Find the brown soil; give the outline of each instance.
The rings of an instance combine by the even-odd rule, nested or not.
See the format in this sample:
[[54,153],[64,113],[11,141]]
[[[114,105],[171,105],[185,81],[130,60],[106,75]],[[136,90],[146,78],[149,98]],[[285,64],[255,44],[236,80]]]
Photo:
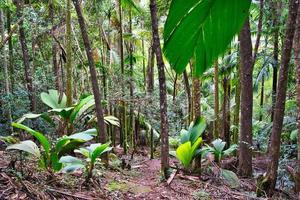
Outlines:
[[[134,156],[134,159],[128,162],[131,166],[131,170],[112,167],[105,169],[98,164],[93,180],[88,185],[84,184],[84,177],[82,172],[70,174],[56,174],[52,177],[36,168],[36,163],[32,160],[23,161],[23,166],[20,161],[12,162],[14,156],[8,154],[0,150],[0,199],[65,199],[69,200],[78,199],[110,199],[114,200],[147,199],[168,199],[172,200],[199,199],[203,200],[218,199],[226,200],[229,199],[260,199],[252,197],[255,193],[255,180],[240,180],[240,187],[233,189],[225,185],[219,178],[205,174],[203,176],[204,181],[195,176],[184,175],[181,173],[177,174],[169,186],[165,181],[161,181],[160,168],[160,160],[156,159],[150,160],[147,156],[138,155]],[[288,199],[279,196],[277,199]],[[174,165],[173,159],[170,164]],[[11,168],[15,164],[15,169]],[[23,170],[23,175],[19,172]]]

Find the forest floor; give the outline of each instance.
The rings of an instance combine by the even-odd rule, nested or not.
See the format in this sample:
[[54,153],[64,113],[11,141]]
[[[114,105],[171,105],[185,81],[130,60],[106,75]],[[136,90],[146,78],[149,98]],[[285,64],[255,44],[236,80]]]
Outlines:
[[[255,198],[255,180],[245,179],[239,179],[239,187],[233,188],[228,186],[218,178],[211,176],[203,175],[205,180],[201,180],[197,177],[180,173],[176,175],[170,184],[161,181],[160,166],[160,160],[155,158],[151,160],[143,153],[136,155],[130,161],[130,157],[123,157],[130,169],[123,169],[120,167],[114,167],[113,164],[107,169],[98,166],[93,179],[88,185],[84,183],[84,177],[81,171],[71,174],[56,174],[52,176],[44,172],[37,169],[36,164],[33,160],[20,161],[14,162],[14,156],[4,151],[0,151],[0,199],[64,199],[71,200],[76,199],[80,200],[107,199],[117,200],[122,199],[126,200],[135,199],[168,199],[172,200],[199,199],[203,200],[218,199],[226,200],[229,199],[265,199],[267,198]],[[281,193],[282,196],[277,195],[271,199],[291,199]],[[174,160],[171,159],[171,163],[174,167]]]

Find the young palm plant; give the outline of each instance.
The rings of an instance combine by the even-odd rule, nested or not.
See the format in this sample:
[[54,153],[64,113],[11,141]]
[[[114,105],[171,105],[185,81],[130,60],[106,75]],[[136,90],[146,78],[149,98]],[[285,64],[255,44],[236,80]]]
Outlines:
[[84,162],[77,158],[72,156],[64,156],[60,158],[59,162],[63,164],[64,166],[63,171],[66,172],[71,172],[81,168],[85,168],[86,170],[86,175],[87,173],[86,179],[87,183],[92,177],[92,173],[95,165],[96,159],[102,155],[103,154],[111,150],[113,148],[109,147],[110,143],[100,144],[102,143],[95,143],[97,144],[92,144],[88,147],[84,147],[74,150],[75,153],[77,153],[81,154],[86,158]]
[[199,118],[194,122],[196,123],[191,124],[190,128],[187,130],[182,130],[181,133],[180,139],[181,145],[177,148],[176,152],[176,156],[180,161],[185,168],[188,168],[192,162],[195,157],[200,155],[200,151],[199,147],[202,141],[201,135],[202,135],[206,127],[206,123],[204,118]]
[[237,145],[235,144],[231,145],[228,149],[224,150],[226,143],[220,139],[217,139],[212,142],[212,146],[210,146],[206,144],[206,147],[203,147],[201,150],[202,157],[205,157],[210,153],[214,155],[214,159],[217,164],[219,165],[221,161],[224,157],[229,155],[237,149]]
[[45,135],[26,126],[22,124],[16,123],[12,123],[13,127],[18,128],[24,130],[30,134],[38,140],[41,145],[43,149],[42,153],[37,144],[30,140],[23,141],[19,143],[8,146],[6,150],[18,150],[26,152],[34,156],[39,159],[39,166],[44,169],[48,170],[51,174],[53,171],[58,171],[62,168],[62,164],[58,162],[62,156],[71,152],[82,145],[86,142],[92,140],[95,135],[97,134],[96,129],[90,129],[83,132],[77,133],[71,135],[58,138],[56,144],[51,144],[50,140],[45,137]]

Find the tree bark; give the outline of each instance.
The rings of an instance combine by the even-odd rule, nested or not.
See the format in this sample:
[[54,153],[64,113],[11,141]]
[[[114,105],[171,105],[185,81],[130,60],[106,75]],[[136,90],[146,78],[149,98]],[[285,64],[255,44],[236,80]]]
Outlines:
[[276,101],[274,111],[274,115],[270,147],[269,154],[271,160],[269,163],[266,177],[262,187],[263,191],[264,190],[270,195],[272,195],[275,189],[276,182],[277,178],[277,171],[279,162],[281,141],[281,134],[283,122],[284,113],[285,109],[285,104],[287,87],[289,64],[291,55],[291,51],[293,44],[293,37],[294,37],[297,12],[299,5],[299,0],[289,0],[289,11],[286,29],[284,44],[281,58],[282,58],[280,67],[279,76],[279,80],[277,90]]
[[94,59],[92,55],[92,51],[85,22],[82,13],[80,5],[79,0],[73,0],[73,3],[75,7],[78,18],[78,21],[80,26],[82,37],[84,44],[88,61],[90,72],[92,84],[92,86],[95,102],[96,110],[97,124],[97,128],[99,133],[98,137],[100,143],[105,143],[106,141],[106,127],[105,125],[103,113],[101,101],[101,94],[99,88],[99,86],[97,80],[97,76],[95,66]]
[[235,104],[234,115],[233,124],[235,127],[233,131],[233,143],[236,144],[238,143],[239,137],[239,131],[240,113],[240,108],[241,96],[240,98],[241,92],[241,83],[240,76],[241,78],[240,71],[240,61],[238,61],[237,69],[236,78],[235,94]]
[[165,72],[164,70],[165,66],[163,60],[162,53],[160,45],[160,41],[158,29],[157,8],[156,0],[150,0],[150,7],[152,27],[153,46],[156,56],[158,71],[159,76],[160,106],[161,129],[161,139],[162,143],[161,150],[161,171],[163,172],[164,176],[166,179],[169,177],[168,173],[169,163],[169,148],[168,129],[167,106],[167,96],[166,83]]
[[151,94],[153,92],[154,88],[154,64],[155,52],[153,48],[153,46],[152,44],[149,48],[148,54],[148,58],[147,75],[147,93]]
[[[58,49],[57,44],[54,38],[52,37],[51,36],[52,40],[52,62],[55,79],[55,81],[56,89],[61,93],[63,92],[61,76],[61,73],[60,66],[57,59],[57,53]],[[49,0],[49,18],[50,16],[51,23],[53,27],[55,26],[54,15],[55,15],[54,8],[53,0]],[[55,29],[52,29],[52,35],[55,35],[55,32],[54,34]]]
[[274,31],[273,40],[274,42],[273,57],[275,65],[273,65],[273,71],[272,90],[272,105],[271,118],[271,122],[273,122],[274,114],[275,100],[276,102],[277,86],[278,73],[279,63],[279,29],[280,31],[279,24],[280,26],[279,22],[280,14],[278,6],[280,3],[276,1],[273,1],[273,23]]
[[67,106],[72,106],[72,101],[73,96],[72,91],[72,79],[73,75],[72,70],[72,39],[71,18],[71,0],[67,0],[66,21],[66,90],[67,102]]
[[[262,78],[261,88],[261,92],[260,96],[261,94],[260,103],[260,109],[263,109],[264,101],[264,81],[265,83],[264,79],[264,75]],[[263,117],[263,115],[261,111],[259,118],[259,121],[262,121]]]
[[213,133],[214,139],[216,139],[220,137],[219,132],[220,131],[219,126],[220,117],[219,116],[219,70],[218,61],[216,61],[214,67],[214,116],[215,114],[214,128]]
[[251,35],[250,28],[249,19],[247,19],[240,33],[239,38],[240,42],[241,72],[241,124],[240,128],[239,149],[239,161],[238,172],[241,176],[246,177],[252,177],[252,149],[251,151],[252,143],[252,122],[253,100],[253,91],[252,87],[253,79],[253,69],[252,48]]
[[[2,48],[4,49],[1,49],[2,58],[1,58],[4,71],[5,87],[5,94],[8,99],[7,100],[5,99],[4,101],[7,106],[8,107],[4,108],[7,112],[6,111],[6,116],[8,120],[9,128],[9,132],[10,134],[13,133],[13,130],[11,125],[12,121],[12,115],[10,99],[9,97],[11,93],[10,90],[10,78],[8,70],[7,53],[7,52],[6,48]],[[0,10],[0,33],[3,40],[5,36],[4,18],[4,14],[2,10]]]
[[[23,58],[23,62],[25,69],[25,77],[26,85],[28,92],[30,103],[30,111],[33,112],[36,110],[35,90],[34,87],[32,75],[33,72],[31,72],[30,65],[30,58],[27,45],[25,32],[23,24],[23,20],[21,20],[19,24],[19,40],[21,45]],[[17,11],[17,16],[18,18],[22,18],[23,12],[23,4],[24,4],[23,0],[14,0],[14,4],[16,5]]]
[[187,97],[188,107],[188,114],[187,125],[188,127],[191,122],[193,120],[191,119],[192,107],[192,100],[189,81],[188,75],[186,70],[184,70],[183,75],[184,83]]
[[222,129],[223,127],[222,134],[222,138],[226,143],[226,147],[227,149],[230,145],[230,80],[228,77],[224,77],[223,82],[224,95],[223,98],[223,112],[222,116],[223,118],[222,120],[223,124]]
[[295,182],[295,192],[298,193],[298,197],[300,194],[300,11],[300,7],[299,5],[298,12],[296,26],[295,36],[294,41],[294,46],[295,64],[296,84],[296,98],[298,114],[297,115],[297,127],[298,131],[297,136],[297,145],[298,149],[297,154],[297,164],[295,168],[295,173],[296,173],[294,178]]
[[[13,46],[11,36],[8,40],[9,54],[9,67],[10,77],[11,85],[10,83],[11,88],[11,92],[13,95],[14,89],[14,80],[13,76],[14,72],[13,50]],[[11,13],[10,9],[7,9],[7,33],[10,33],[11,31]]]

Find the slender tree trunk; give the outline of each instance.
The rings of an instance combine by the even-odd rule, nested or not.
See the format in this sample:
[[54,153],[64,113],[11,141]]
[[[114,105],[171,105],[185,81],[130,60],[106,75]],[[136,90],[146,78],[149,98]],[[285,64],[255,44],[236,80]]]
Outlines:
[[[22,50],[23,60],[24,65],[25,69],[25,76],[26,86],[28,90],[29,97],[30,103],[30,108],[31,112],[33,112],[37,109],[36,108],[35,94],[33,81],[32,74],[30,67],[30,58],[27,45],[25,32],[24,29],[23,21],[22,19],[19,25],[19,38]],[[17,10],[17,17],[20,18],[22,17],[23,13],[23,4],[24,4],[23,0],[14,0]]]
[[188,105],[188,115],[187,124],[189,127],[189,123],[190,124],[192,120],[190,115],[192,112],[192,100],[189,81],[188,75],[186,69],[183,73],[183,76],[185,88],[187,97]]
[[[125,72],[124,55],[124,51],[123,32],[123,21],[121,0],[118,0],[118,5],[119,23],[119,43],[120,57],[121,69],[122,79],[124,79]],[[125,155],[127,152],[126,133],[126,111],[125,113],[126,107],[125,103],[122,99],[121,104],[121,113],[120,128],[121,144],[123,147]],[[122,96],[126,95],[125,94],[125,91],[124,84],[122,84]]]
[[149,47],[148,55],[148,59],[147,76],[147,91],[150,95],[153,92],[154,88],[154,64],[155,52],[153,48],[153,45]]
[[248,177],[252,176],[252,149],[251,151],[252,143],[252,122],[253,100],[253,91],[252,87],[253,79],[253,72],[252,49],[251,36],[249,20],[248,18],[241,31],[239,36],[240,44],[241,70],[241,122],[239,144],[239,160],[238,173],[244,177]]
[[213,135],[215,140],[216,139],[220,137],[219,132],[220,131],[219,126],[220,117],[219,116],[219,70],[218,61],[216,61],[214,67],[214,113],[215,117],[214,126],[214,130]]
[[[9,65],[10,77],[11,85],[10,83],[11,87],[11,92],[13,95],[14,87],[14,77],[13,79],[14,71],[13,50],[13,46],[11,36],[8,40],[9,54]],[[11,13],[10,9],[7,9],[7,32],[10,33],[11,31]]]
[[160,107],[161,129],[161,139],[162,143],[161,150],[161,170],[164,174],[164,177],[167,178],[169,177],[168,173],[169,163],[169,148],[168,129],[167,106],[167,94],[166,85],[165,70],[164,72],[165,65],[164,65],[160,43],[158,28],[157,9],[157,7],[156,0],[150,0],[150,5],[151,17],[152,27],[153,45],[153,49],[155,50],[157,62],[159,78],[160,98]]
[[98,137],[100,143],[105,143],[106,141],[106,129],[102,107],[101,100],[101,95],[99,87],[97,80],[97,75],[95,67],[94,59],[92,55],[92,51],[91,46],[88,35],[87,29],[81,9],[80,5],[79,0],[73,0],[73,3],[75,7],[78,18],[78,20],[80,27],[83,40],[88,60],[88,64],[89,66],[92,83],[92,87],[95,101],[96,110],[97,124],[97,128],[99,133]]
[[280,31],[279,24],[280,13],[278,7],[279,2],[275,1],[273,1],[273,21],[274,33],[273,38],[274,44],[273,53],[273,57],[275,65],[273,65],[273,72],[272,91],[272,105],[271,118],[271,122],[273,122],[274,114],[275,100],[276,102],[277,86],[278,73],[279,63],[279,29]]
[[[54,38],[52,36],[52,59],[53,69],[55,77],[55,81],[56,89],[61,93],[63,92],[61,76],[61,73],[60,66],[57,59],[57,53],[58,49],[57,44]],[[52,26],[54,27],[55,26],[54,15],[55,15],[54,8],[53,0],[49,0],[49,14]],[[53,29],[51,35],[55,35],[54,31]]]
[[[262,78],[261,88],[261,92],[260,96],[261,94],[260,105],[260,109],[263,109],[264,101],[264,83],[265,85],[264,81],[265,83],[264,79],[264,75]],[[259,118],[259,121],[262,121],[263,116],[261,111]]]
[[289,64],[291,55],[291,51],[293,44],[293,37],[294,37],[297,12],[299,5],[299,0],[289,0],[289,11],[286,29],[284,44],[281,59],[282,57],[281,64],[279,75],[279,80],[277,89],[276,101],[274,111],[274,115],[270,147],[269,154],[271,160],[268,165],[267,174],[263,184],[262,189],[266,191],[270,195],[272,195],[275,189],[276,182],[277,178],[277,171],[279,162],[281,141],[281,134],[284,114],[285,108],[285,104],[287,87]]
[[72,79],[73,75],[72,70],[72,40],[71,17],[71,0],[67,0],[66,21],[66,90],[67,102],[67,106],[71,106],[73,99],[72,101],[73,96],[72,91]]
[[239,139],[238,135],[239,131],[240,111],[240,106],[241,96],[240,98],[241,92],[241,83],[240,76],[241,78],[240,71],[240,63],[239,61],[237,67],[236,80],[237,80],[235,88],[235,104],[234,115],[233,124],[235,127],[233,131],[233,143],[236,144],[237,144]]
[[298,127],[297,142],[298,149],[297,156],[297,164],[295,168],[295,174],[294,178],[295,182],[295,192],[298,193],[298,197],[300,197],[300,11],[300,7],[299,5],[298,12],[296,26],[295,36],[294,41],[294,47],[295,63],[296,83],[296,99],[298,112],[297,117],[297,129]]
[[200,86],[201,88],[200,79],[198,77],[194,77],[193,80],[193,119],[194,121],[199,117],[201,116],[201,104],[200,106],[201,95]]
[[223,116],[222,123],[223,121],[222,129],[223,127],[222,133],[222,137],[223,139],[226,143],[226,147],[229,147],[230,143],[230,80],[228,77],[224,77],[223,82],[224,95],[223,98],[223,109],[222,118]]
[[[2,65],[4,70],[5,88],[5,93],[6,97],[10,97],[11,93],[10,90],[10,78],[8,70],[7,53],[5,46],[1,49],[2,59],[1,57]],[[9,133],[12,133],[13,131],[11,124],[12,122],[12,115],[10,99],[8,98],[4,104],[8,106],[5,108],[3,108],[7,111],[6,116],[8,120],[9,128]],[[0,10],[0,32],[2,39],[3,40],[5,36],[4,17],[4,14],[2,10]]]

